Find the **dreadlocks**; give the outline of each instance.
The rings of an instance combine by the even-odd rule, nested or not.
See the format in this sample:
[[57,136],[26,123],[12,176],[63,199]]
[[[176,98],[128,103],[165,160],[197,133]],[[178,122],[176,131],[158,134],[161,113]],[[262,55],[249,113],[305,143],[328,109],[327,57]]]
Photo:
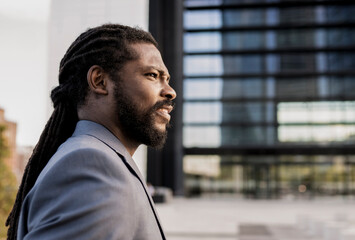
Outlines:
[[67,51],[60,63],[59,76],[59,86],[53,89],[51,94],[54,110],[43,131],[26,167],[13,208],[6,222],[6,226],[9,226],[8,233],[8,240],[15,240],[17,237],[17,231],[21,207],[25,197],[34,185],[40,173],[61,144],[69,138],[72,134],[78,121],[77,108],[84,104],[88,89],[88,84],[86,78],[87,73],[90,67],[94,65],[99,65],[111,76],[118,72],[127,61],[135,59],[136,56],[128,45],[141,42],[150,43],[157,47],[157,44],[151,34],[139,29],[116,24],[106,24],[95,28],[92,28],[81,34],[72,44]]

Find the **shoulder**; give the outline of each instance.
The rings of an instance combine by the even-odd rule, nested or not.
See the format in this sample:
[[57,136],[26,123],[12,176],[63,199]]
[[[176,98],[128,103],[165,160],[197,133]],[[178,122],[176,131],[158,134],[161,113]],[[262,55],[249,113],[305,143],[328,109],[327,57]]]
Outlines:
[[[66,226],[70,231],[66,229],[66,233],[72,240],[78,231],[69,226],[74,226],[82,232],[86,232],[96,236],[97,232],[93,233],[90,226],[98,225],[104,219],[110,219],[112,220],[101,226],[97,231],[104,235],[113,230],[118,222],[122,223],[121,214],[125,216],[129,215],[130,203],[134,202],[134,195],[132,192],[132,185],[134,181],[130,173],[117,153],[100,141],[85,137],[78,139],[69,139],[66,143],[62,145],[41,174],[34,187],[27,196],[25,200],[26,207],[22,211],[26,211],[28,231],[32,234],[37,234],[38,229],[46,228],[45,233],[58,234],[58,226]],[[121,234],[121,230],[115,230],[115,234]],[[133,224],[129,220],[127,224]]]
[[[32,204],[39,199],[50,198],[58,199],[77,196],[82,191],[86,191],[92,188],[109,193],[110,191],[116,193],[118,192],[117,186],[129,186],[130,182],[134,181],[122,158],[113,150],[101,141],[89,136],[78,136],[80,137],[71,138],[61,145],[40,174],[34,186],[28,194],[28,199]],[[123,187],[118,190],[122,193],[129,192],[127,187]],[[67,194],[71,192],[71,196]]]
[[81,135],[81,136],[69,138],[66,142],[61,145],[41,173],[37,181],[39,182],[50,172],[51,176],[58,174],[62,176],[70,173],[71,172],[84,171],[88,171],[91,169],[95,170],[95,173],[100,173],[100,171],[109,172],[122,170],[123,159],[112,149],[103,142],[91,136],[85,135]]
[[63,185],[66,189],[74,187],[85,187],[86,184],[100,184],[104,183],[109,185],[117,181],[126,181],[125,178],[128,178],[128,172],[122,158],[112,149],[102,142],[90,136],[79,136],[81,137],[70,138],[63,144],[59,148],[50,160],[39,176],[33,189],[37,191],[43,192],[43,189],[54,187],[59,188]]

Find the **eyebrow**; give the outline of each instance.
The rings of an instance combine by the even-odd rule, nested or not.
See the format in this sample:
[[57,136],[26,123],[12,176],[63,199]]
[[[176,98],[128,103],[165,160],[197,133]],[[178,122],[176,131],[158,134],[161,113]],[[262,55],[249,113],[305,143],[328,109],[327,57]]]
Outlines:
[[167,72],[158,67],[152,65],[150,66],[143,67],[143,69],[153,69],[157,71],[158,71],[161,76],[167,76],[169,80],[170,78],[170,74]]

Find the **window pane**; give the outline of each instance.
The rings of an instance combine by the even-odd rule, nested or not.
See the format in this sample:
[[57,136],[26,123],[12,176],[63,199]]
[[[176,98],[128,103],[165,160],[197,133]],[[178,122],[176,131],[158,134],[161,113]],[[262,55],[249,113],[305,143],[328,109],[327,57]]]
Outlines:
[[184,69],[185,75],[193,76],[196,75],[213,75],[230,74],[253,73],[258,73],[262,72],[263,68],[263,57],[255,55],[231,56],[210,55],[206,56],[184,56]]
[[264,60],[262,56],[256,55],[244,55],[242,56],[225,56],[223,57],[223,61],[224,73],[227,74],[231,74],[250,73],[261,73],[264,69]]
[[326,11],[327,21],[330,22],[355,22],[355,6],[328,6],[326,7]]
[[263,97],[266,95],[265,86],[265,79],[249,78],[245,79],[236,79],[224,80],[223,85],[223,98],[227,99],[228,98],[250,98]]
[[185,103],[184,106],[184,123],[216,123],[216,124],[221,122],[221,103],[219,102],[213,102],[211,103]]
[[326,33],[326,38],[328,47],[329,46],[351,46],[354,44],[355,40],[355,28],[345,28],[341,29],[328,29]]
[[331,125],[329,126],[280,126],[278,129],[278,138],[280,142],[344,142],[355,143],[355,125]]
[[184,2],[185,6],[190,6],[188,7],[197,6],[216,6],[224,4],[232,4],[239,3],[237,4],[244,3],[258,3],[265,2],[268,0],[185,0]]
[[[266,38],[265,32],[249,31],[245,32],[230,32],[222,33],[218,32],[200,33],[186,33],[184,36],[184,50],[188,52],[232,50],[260,49],[265,48]],[[315,46],[316,30],[300,29],[292,29],[288,30],[283,30],[275,31],[277,47],[281,48],[300,47],[310,47]],[[325,31],[326,37],[326,46],[351,46],[355,41],[355,29],[351,28],[345,28],[341,29],[328,29]]]
[[223,80],[221,79],[185,79],[184,82],[184,99],[192,100],[193,99],[220,99],[222,95],[222,90]]
[[280,17],[279,15],[280,23],[285,24],[304,23],[311,23],[315,21],[315,11],[314,7],[292,7],[288,8],[280,8],[279,11]]
[[265,113],[266,111],[265,104],[259,103],[223,103],[222,106],[222,122],[232,122],[253,123],[266,121]]
[[353,77],[331,77],[329,80],[329,91],[331,96],[355,96],[355,78]]
[[223,2],[223,0],[185,0],[184,2],[185,6],[190,6],[188,7],[197,6],[212,6],[210,5],[216,6],[221,5]]
[[264,48],[265,46],[265,32],[249,31],[245,32],[237,32],[223,33],[222,36],[222,42],[223,50],[240,50],[255,49]]
[[265,10],[263,9],[248,9],[238,10],[240,9],[234,10],[229,9],[223,11],[223,26],[231,27],[238,26],[250,26],[261,25],[265,25]]
[[263,127],[256,126],[252,127],[221,127],[221,134],[222,146],[235,146],[248,145],[261,144],[266,145],[264,144],[272,143],[274,138],[273,134],[272,127]]
[[265,79],[252,78],[238,79],[225,79],[215,78],[207,79],[200,78],[196,79],[184,79],[184,99],[190,100],[201,99],[209,99],[213,100],[217,99],[244,98],[260,98],[266,96],[266,88],[265,90],[266,83]]
[[223,72],[223,63],[222,56],[216,55],[212,56],[185,56],[184,59],[184,74],[187,75],[193,76],[194,75],[221,75]]
[[221,142],[220,139],[221,136],[220,127],[216,126],[199,126],[193,127],[189,126],[185,126],[184,128],[183,126],[183,143],[184,147],[219,147]]
[[312,97],[317,96],[317,82],[312,78],[287,78],[283,79],[276,79],[276,96],[279,97],[289,98],[292,97]]
[[205,28],[219,28],[222,26],[221,13],[219,10],[197,10],[195,11],[184,11],[184,28],[188,29]]
[[184,157],[183,162],[183,167],[184,173],[188,174],[201,175],[212,177],[216,177],[219,176],[220,172],[220,165],[221,157],[217,155],[198,155],[190,156],[188,155]]
[[280,70],[281,72],[286,71],[315,71],[316,67],[315,54],[282,54],[280,55],[279,56],[280,66]]
[[355,55],[352,53],[329,53],[328,55],[327,53],[328,69],[331,71],[344,71],[348,70],[351,71],[355,69]]
[[217,126],[185,126],[183,132],[184,134],[183,139],[184,139],[183,143],[185,147],[209,147],[232,146],[250,145],[261,144],[274,144],[274,132],[272,127],[263,127],[259,126],[251,127],[233,127],[225,126],[221,127]]
[[281,124],[304,123],[342,123],[346,122],[351,123],[355,123],[355,101],[347,101],[345,102],[302,102],[282,103],[278,104],[278,123]]
[[185,75],[194,76],[198,75],[207,76],[218,76],[224,74],[242,74],[263,73],[267,70],[270,72],[281,73],[296,72],[316,72],[320,69],[327,71],[350,71],[355,69],[355,55],[351,53],[329,53],[318,56],[312,53],[294,53],[290,54],[271,54],[266,56],[254,54],[246,55],[223,55],[189,55],[184,57]]
[[211,32],[209,33],[188,33],[184,34],[184,50],[188,52],[192,52],[211,51],[220,51],[221,49],[221,34],[216,32]]
[[[208,103],[204,102],[197,103],[193,102],[194,103],[184,103],[184,123],[218,124],[223,123],[259,123],[268,121],[268,122],[272,121],[269,116],[273,116],[273,114],[269,112],[274,109],[268,107],[268,105],[263,103],[230,103],[212,102]],[[267,115],[267,110],[269,113]]]
[[277,46],[281,48],[298,47],[306,47],[313,46],[314,44],[314,39],[315,31],[313,30],[303,30],[293,29],[291,30],[283,30],[277,31]]
[[249,32],[230,32],[222,33],[218,32],[198,33],[184,33],[184,50],[188,52],[218,51],[225,50],[238,50],[257,49],[264,48],[265,44],[265,32],[247,31]]
[[344,102],[312,102],[304,103],[300,102],[290,103],[280,103],[278,106],[278,121],[280,125],[278,129],[278,137],[280,142],[355,142],[355,128],[355,102],[353,101],[348,101]]

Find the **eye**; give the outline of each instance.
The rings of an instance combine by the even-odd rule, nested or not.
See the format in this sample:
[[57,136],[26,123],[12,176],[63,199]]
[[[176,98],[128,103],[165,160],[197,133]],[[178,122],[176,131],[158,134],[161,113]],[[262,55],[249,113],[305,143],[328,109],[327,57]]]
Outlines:
[[145,74],[146,76],[151,77],[155,79],[159,76],[157,74],[152,72],[153,73],[149,73]]

